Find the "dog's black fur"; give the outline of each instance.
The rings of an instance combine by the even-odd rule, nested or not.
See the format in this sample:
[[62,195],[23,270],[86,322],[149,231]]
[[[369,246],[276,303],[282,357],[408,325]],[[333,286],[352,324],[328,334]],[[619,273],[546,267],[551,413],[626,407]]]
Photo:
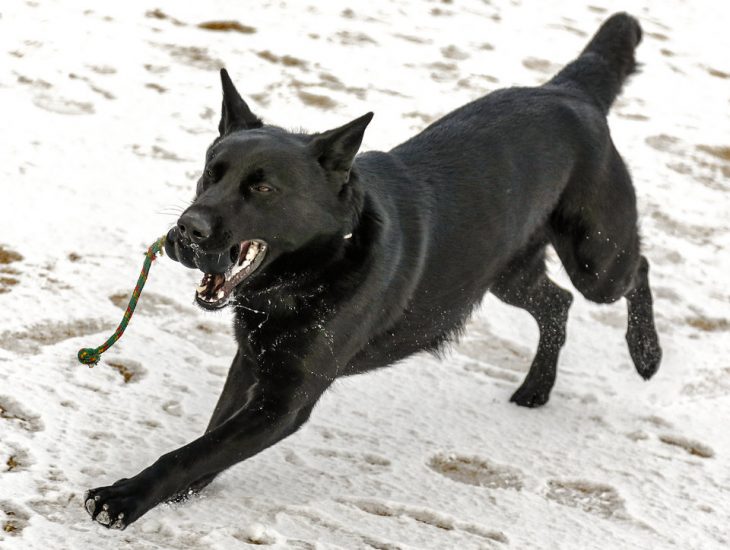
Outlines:
[[205,436],[166,455],[134,477],[89,492],[84,502],[94,520],[121,529],[162,501],[180,498],[207,485],[217,474],[292,434],[307,420],[318,399],[337,378],[388,366],[421,350],[437,351],[460,331],[469,315],[487,291],[534,316],[541,331],[537,352],[524,382],[511,400],[530,408],[546,403],[555,380],[558,355],[563,344],[571,294],[553,283],[545,274],[545,245],[553,245],[575,287],[588,299],[603,304],[627,297],[629,313],[626,339],[638,373],[647,380],[656,372],[662,355],[654,325],[647,261],[640,253],[635,195],[630,176],[610,137],[606,115],[626,78],[635,70],[634,51],[642,36],[637,20],[620,13],[607,20],[579,57],[541,87],[503,89],[459,108],[389,152],[368,152],[355,157],[372,113],[332,131],[313,135],[294,133],[263,124],[238,95],[226,72],[222,71],[224,98],[219,138],[210,146],[195,200],[169,235],[167,251],[172,258],[210,273],[221,273],[237,259],[227,251],[247,239],[259,239],[269,245],[262,265],[234,290],[235,333],[239,348]]

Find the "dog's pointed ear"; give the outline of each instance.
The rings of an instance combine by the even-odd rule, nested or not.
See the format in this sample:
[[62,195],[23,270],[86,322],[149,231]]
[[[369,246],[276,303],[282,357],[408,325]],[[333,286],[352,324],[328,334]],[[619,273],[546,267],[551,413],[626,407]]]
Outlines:
[[219,132],[221,136],[224,136],[238,130],[259,128],[263,126],[263,122],[253,113],[237,91],[225,68],[220,70],[223,95],[221,119],[219,125]]
[[308,146],[311,152],[326,171],[341,174],[344,182],[348,180],[351,167],[354,159],[361,145],[364,133],[374,114],[370,112],[338,128],[314,135]]

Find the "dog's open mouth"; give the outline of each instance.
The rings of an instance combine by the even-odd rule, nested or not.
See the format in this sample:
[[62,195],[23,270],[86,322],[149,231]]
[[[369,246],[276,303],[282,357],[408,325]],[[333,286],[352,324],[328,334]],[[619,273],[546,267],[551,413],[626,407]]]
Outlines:
[[254,272],[261,264],[266,254],[267,246],[263,241],[255,240],[249,240],[233,246],[230,252],[233,263],[226,273],[205,274],[200,284],[196,290],[196,302],[206,309],[217,309],[226,305],[234,289]]

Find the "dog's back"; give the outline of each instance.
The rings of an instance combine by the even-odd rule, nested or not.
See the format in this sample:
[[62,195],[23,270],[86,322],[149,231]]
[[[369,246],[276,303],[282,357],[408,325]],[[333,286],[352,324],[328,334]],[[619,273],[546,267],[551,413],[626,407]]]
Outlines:
[[383,360],[410,353],[416,349],[436,349],[455,332],[507,264],[535,239],[548,238],[550,218],[568,198],[565,191],[573,185],[591,186],[615,154],[605,116],[626,78],[635,70],[634,49],[642,37],[638,22],[627,14],[616,14],[605,22],[578,58],[541,87],[502,89],[451,112],[387,154],[377,153],[360,155],[357,162],[368,191],[391,209],[401,225],[387,238],[402,265],[400,275],[418,280],[408,294],[399,293],[403,315],[376,344],[388,349]]

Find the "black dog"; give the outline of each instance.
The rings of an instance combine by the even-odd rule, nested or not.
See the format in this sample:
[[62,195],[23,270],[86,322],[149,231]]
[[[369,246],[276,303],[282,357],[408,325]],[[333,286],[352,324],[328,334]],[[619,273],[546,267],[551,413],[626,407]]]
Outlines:
[[641,38],[639,22],[624,13],[608,19],[580,56],[542,87],[502,89],[450,113],[392,151],[357,154],[372,112],[337,129],[309,136],[266,125],[246,106],[223,69],[223,105],[218,137],[209,148],[194,201],[167,236],[168,256],[205,273],[195,299],[205,310],[233,305],[238,350],[205,436],[162,457],[138,475],[89,492],[84,505],[97,523],[123,529],[161,501],[179,499],[204,487],[220,472],[292,434],[307,420],[319,398],[337,378],[388,366],[421,350],[436,352],[455,337],[487,291],[533,315],[541,331],[537,352],[524,382],[511,400],[530,408],[546,403],[554,381],[572,295],[545,276],[545,245],[553,245],[575,287],[589,300],[605,304],[626,297],[629,311],[626,339],[638,373],[647,380],[656,372],[662,355],[654,325],[647,261],[640,253],[635,196],[630,176],[610,137],[605,116],[627,77],[635,70],[634,50]]

